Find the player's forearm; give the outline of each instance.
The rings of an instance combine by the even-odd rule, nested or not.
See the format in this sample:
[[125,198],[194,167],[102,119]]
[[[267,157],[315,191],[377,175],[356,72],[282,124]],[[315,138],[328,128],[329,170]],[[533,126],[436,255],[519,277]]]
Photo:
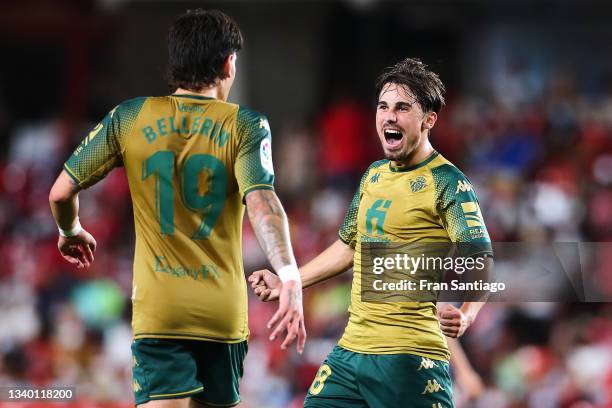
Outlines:
[[470,326],[474,322],[481,308],[484,306],[485,302],[464,302],[460,308],[461,310],[467,318]]
[[281,268],[288,265],[295,265],[295,260],[290,241],[289,231],[287,218],[279,199],[273,191],[269,190],[258,190],[248,193],[245,199],[246,203],[248,216],[259,243],[266,256],[273,268],[277,271]]
[[304,288],[311,286],[317,283],[335,276],[346,271],[353,265],[354,253],[353,249],[340,240],[336,240],[331,246],[305,265],[300,268],[300,273]]
[[[467,293],[466,297],[469,301],[464,302],[461,308],[462,312],[467,316],[470,325],[475,320],[477,315],[488,299],[489,293],[488,291],[474,291]],[[489,282],[492,280],[494,263],[493,258],[487,257],[484,261],[484,268],[480,269],[475,268],[468,271],[468,276],[474,281],[478,280],[480,281]]]
[[63,170],[52,187],[49,196],[49,200],[52,213],[57,225],[64,230],[69,230],[75,227],[78,221],[78,212],[79,208],[78,193],[79,189],[68,175]]
[[448,346],[451,356],[451,364],[453,368],[459,372],[471,371],[472,368],[458,339],[452,338],[447,338],[447,342]]

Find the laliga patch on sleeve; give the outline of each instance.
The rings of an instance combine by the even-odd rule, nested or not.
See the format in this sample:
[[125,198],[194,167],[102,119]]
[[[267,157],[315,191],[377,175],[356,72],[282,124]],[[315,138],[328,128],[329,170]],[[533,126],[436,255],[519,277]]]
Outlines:
[[271,141],[269,138],[265,138],[261,141],[260,148],[260,159],[262,168],[266,170],[270,174],[274,175],[274,172],[272,158]]

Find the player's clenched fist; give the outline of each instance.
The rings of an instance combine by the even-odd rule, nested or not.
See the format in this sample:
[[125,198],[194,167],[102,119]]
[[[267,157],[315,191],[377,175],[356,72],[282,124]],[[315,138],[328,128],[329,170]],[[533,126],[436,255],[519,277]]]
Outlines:
[[282,283],[278,276],[269,270],[265,269],[253,272],[248,279],[255,295],[262,301],[270,301],[277,300],[280,295],[280,291]]
[[272,342],[278,335],[286,331],[286,335],[284,340],[281,345],[281,349],[285,349],[289,346],[297,339],[297,349],[300,354],[303,353],[306,337],[306,331],[304,321],[302,301],[302,289],[301,282],[296,280],[290,280],[283,283],[277,275],[268,270],[261,270],[255,272],[249,276],[248,281],[250,282],[255,294],[263,301],[279,300],[279,306],[277,311],[268,323],[267,328],[272,330],[269,338]]
[[446,337],[456,338],[461,336],[469,326],[471,322],[470,320],[462,310],[449,304],[445,304],[440,308],[439,308],[437,313],[440,324],[441,330]]

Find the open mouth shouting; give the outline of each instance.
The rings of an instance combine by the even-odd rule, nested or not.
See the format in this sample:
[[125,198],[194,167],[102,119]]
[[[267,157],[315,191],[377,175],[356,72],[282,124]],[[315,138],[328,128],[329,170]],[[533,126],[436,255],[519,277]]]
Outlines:
[[400,129],[391,128],[387,128],[383,130],[385,141],[386,147],[390,150],[394,150],[400,147],[403,138],[403,134]]

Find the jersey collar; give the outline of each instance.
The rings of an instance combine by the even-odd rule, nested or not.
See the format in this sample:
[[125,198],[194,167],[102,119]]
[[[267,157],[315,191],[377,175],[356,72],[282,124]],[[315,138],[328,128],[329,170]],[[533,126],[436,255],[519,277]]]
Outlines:
[[201,95],[189,94],[172,94],[169,96],[176,97],[183,97],[196,99],[203,100],[213,100],[216,98]]
[[407,167],[399,168],[397,168],[393,167],[391,161],[389,161],[389,167],[391,171],[396,172],[405,172],[414,170],[422,167],[426,165],[436,158],[439,154],[438,152],[434,150],[430,156],[423,161],[415,165]]

